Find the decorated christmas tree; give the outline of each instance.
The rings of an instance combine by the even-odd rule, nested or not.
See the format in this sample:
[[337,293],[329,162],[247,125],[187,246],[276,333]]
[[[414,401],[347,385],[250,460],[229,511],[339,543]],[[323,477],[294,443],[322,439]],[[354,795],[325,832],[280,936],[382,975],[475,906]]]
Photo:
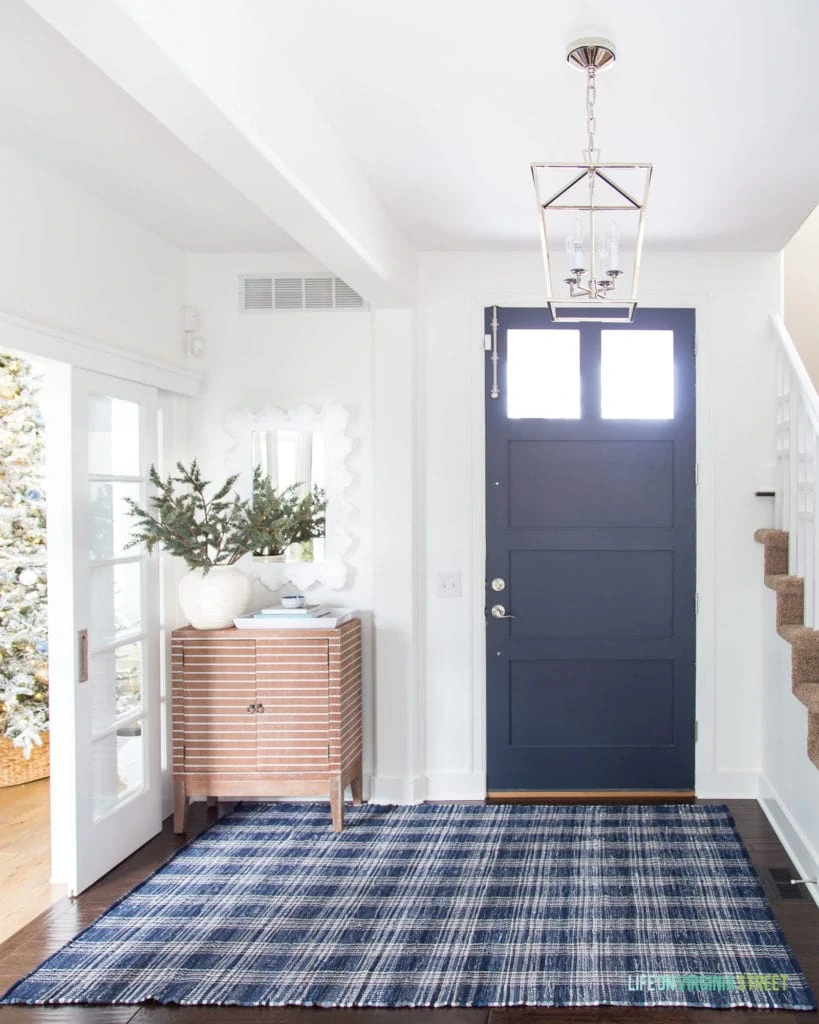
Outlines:
[[0,354],[0,734],[13,742],[27,759],[35,745],[42,745],[42,734],[48,727],[46,563],[46,530],[44,486],[44,441],[43,420],[37,404],[38,381],[30,365],[18,357]]

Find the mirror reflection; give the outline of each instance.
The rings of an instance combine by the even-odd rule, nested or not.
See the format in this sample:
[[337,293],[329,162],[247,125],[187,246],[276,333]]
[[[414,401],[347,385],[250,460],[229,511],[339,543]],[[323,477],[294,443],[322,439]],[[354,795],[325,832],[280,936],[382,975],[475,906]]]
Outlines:
[[[295,484],[299,498],[305,496],[316,486],[326,491],[327,484],[325,436],[323,432],[279,429],[275,430],[251,430],[251,467],[259,466],[263,475],[269,476],[273,487],[279,492]],[[326,538],[315,538],[307,542],[291,545],[285,556],[285,561],[320,562],[326,559]]]

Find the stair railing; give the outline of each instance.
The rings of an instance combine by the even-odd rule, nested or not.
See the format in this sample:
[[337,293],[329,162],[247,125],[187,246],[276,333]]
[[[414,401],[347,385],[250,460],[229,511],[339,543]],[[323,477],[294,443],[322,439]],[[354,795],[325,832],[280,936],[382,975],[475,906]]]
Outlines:
[[804,624],[816,629],[819,616],[819,573],[816,566],[819,553],[819,510],[817,506],[817,462],[819,458],[819,396],[780,315],[774,315],[771,321],[776,344],[776,468],[775,527],[789,533],[789,574],[804,578]]

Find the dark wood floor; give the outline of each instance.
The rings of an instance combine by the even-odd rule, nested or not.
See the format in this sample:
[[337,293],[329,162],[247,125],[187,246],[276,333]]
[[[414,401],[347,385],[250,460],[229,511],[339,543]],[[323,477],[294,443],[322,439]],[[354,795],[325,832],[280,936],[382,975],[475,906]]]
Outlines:
[[[648,1024],[682,1024],[693,1021],[726,1024],[778,1024],[816,1021],[816,1014],[769,1011],[602,1007],[554,1009],[519,1008],[501,1009],[322,1010],[301,1008],[163,1007],[0,1007],[0,1024],[32,1024],[38,1022],[85,1024],[218,1024],[379,1024],[561,1024],[613,1024],[635,1020]],[[63,899],[0,946],[0,992],[26,973],[98,917],[115,900],[163,862],[182,842],[171,834],[169,820],[165,831],[76,900]],[[788,859],[769,824],[755,801],[728,801],[744,841],[762,879],[782,929],[816,996],[819,992],[819,909],[808,896],[797,900],[781,900],[764,868],[789,865]],[[200,832],[217,814],[198,803],[191,809],[190,834]]]

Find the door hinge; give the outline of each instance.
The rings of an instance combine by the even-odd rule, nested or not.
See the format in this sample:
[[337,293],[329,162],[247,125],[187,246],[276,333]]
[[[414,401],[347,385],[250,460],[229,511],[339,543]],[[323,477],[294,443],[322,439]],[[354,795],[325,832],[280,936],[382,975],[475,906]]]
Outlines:
[[484,336],[484,340],[483,345],[484,351],[492,351],[492,339],[491,334],[487,333]]
[[699,611],[699,594],[695,592],[695,596],[694,607],[695,615],[698,615]]
[[693,339],[693,353],[696,357],[698,345],[697,340],[697,336],[695,335]]
[[699,467],[698,463],[695,463],[694,472],[694,479],[695,487],[697,487],[699,483]]
[[698,722],[696,719],[694,722],[694,742],[697,743],[698,741]]

